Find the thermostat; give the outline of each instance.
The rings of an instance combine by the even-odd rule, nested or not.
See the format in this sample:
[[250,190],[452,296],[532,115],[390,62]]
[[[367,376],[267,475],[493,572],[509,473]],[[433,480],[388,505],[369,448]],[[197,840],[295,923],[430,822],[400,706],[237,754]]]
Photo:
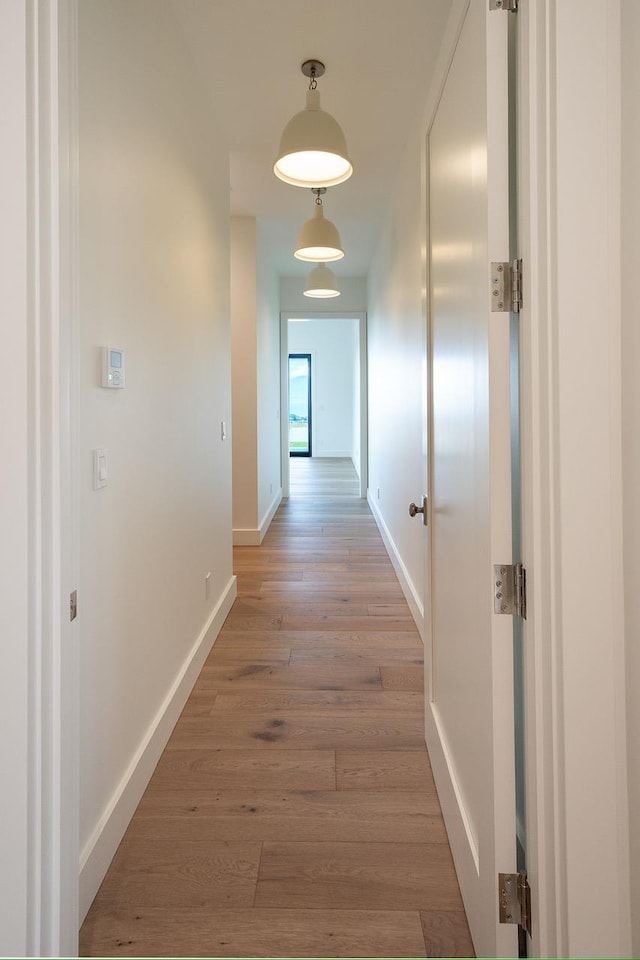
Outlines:
[[107,347],[102,347],[102,386],[109,388],[125,388],[125,377],[124,358],[123,351],[117,348]]

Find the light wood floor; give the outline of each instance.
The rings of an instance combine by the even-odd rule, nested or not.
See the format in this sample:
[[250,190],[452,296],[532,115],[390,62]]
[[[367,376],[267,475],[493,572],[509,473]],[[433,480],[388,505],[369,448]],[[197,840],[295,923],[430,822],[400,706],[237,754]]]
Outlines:
[[[279,510],[262,546],[234,549],[239,594],[81,930],[81,953],[86,956],[331,957],[470,957],[473,952],[423,738],[422,645],[369,509],[349,488],[351,464],[333,462],[296,461],[291,497]],[[342,486],[342,494],[313,492],[313,469],[328,486]]]
[[344,458],[319,458],[291,457],[289,461],[290,473],[290,494],[292,498],[309,497],[317,498],[350,496],[359,497],[359,479],[351,460]]

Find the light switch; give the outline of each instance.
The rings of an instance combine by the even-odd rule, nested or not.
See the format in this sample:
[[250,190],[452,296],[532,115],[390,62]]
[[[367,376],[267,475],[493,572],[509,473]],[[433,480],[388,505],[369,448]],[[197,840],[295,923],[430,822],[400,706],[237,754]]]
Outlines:
[[96,490],[106,486],[108,481],[107,449],[103,448],[98,449],[94,449],[93,454],[94,478],[94,489]]
[[226,421],[221,421],[221,440],[226,440],[227,434],[227,432]]

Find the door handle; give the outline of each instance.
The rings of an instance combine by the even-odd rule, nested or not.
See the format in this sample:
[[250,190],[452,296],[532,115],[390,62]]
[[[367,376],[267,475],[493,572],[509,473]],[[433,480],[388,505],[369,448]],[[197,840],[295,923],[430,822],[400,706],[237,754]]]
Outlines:
[[423,523],[426,527],[428,524],[428,499],[425,494],[422,499],[422,506],[418,507],[414,502],[410,503],[409,508],[409,514],[411,518],[415,518],[417,514],[422,514],[423,518]]

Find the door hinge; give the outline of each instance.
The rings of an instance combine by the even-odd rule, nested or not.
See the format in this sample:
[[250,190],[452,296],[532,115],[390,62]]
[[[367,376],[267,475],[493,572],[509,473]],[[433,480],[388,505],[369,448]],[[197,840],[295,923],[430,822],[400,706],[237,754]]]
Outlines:
[[522,259],[515,259],[510,262],[491,262],[491,312],[520,312],[522,308]]
[[494,565],[494,610],[495,614],[515,615],[526,619],[527,607],[526,570],[522,563],[502,564]]
[[489,10],[501,10],[509,12],[517,12],[518,10],[519,0],[489,0]]
[[74,590],[70,595],[70,622],[72,622],[76,619],[77,615],[77,590]]
[[531,936],[531,890],[526,873],[521,871],[517,874],[499,873],[498,884],[499,908],[499,923],[517,924]]

